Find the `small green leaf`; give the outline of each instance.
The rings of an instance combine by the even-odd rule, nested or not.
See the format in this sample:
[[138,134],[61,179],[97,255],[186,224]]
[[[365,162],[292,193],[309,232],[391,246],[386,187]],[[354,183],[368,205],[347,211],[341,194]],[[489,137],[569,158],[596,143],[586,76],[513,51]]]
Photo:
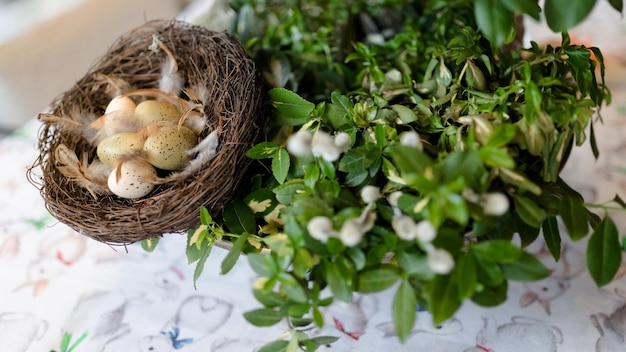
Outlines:
[[242,249],[248,238],[250,234],[244,233],[238,237],[231,248],[226,256],[223,260],[221,264],[221,273],[222,275],[226,274],[233,268],[241,254]]
[[477,291],[471,299],[475,303],[481,306],[486,307],[494,307],[499,305],[505,302],[507,298],[508,285],[508,281],[504,280],[499,284],[495,286],[488,286],[484,287],[482,291]]
[[520,258],[516,262],[502,264],[502,272],[507,279],[521,281],[536,281],[547,277],[551,274],[546,267],[533,255],[525,252],[523,252]]
[[391,106],[392,110],[396,112],[397,113],[400,120],[403,124],[407,124],[418,120],[417,114],[409,108],[404,105],[396,104],[395,104]]
[[269,91],[269,95],[272,100],[273,105],[278,111],[281,117],[288,122],[290,121],[297,125],[302,124],[303,120],[306,120],[315,107],[315,104],[311,103],[292,91],[282,88],[274,88]]
[[505,168],[510,169],[515,168],[515,161],[506,149],[502,148],[497,148],[488,146],[480,149],[479,154],[482,161],[487,165],[494,168]]
[[249,311],[244,313],[244,318],[253,325],[261,327],[274,325],[281,321],[284,315],[279,311],[269,308],[262,308]]
[[491,147],[501,147],[507,145],[516,135],[517,131],[517,127],[515,124],[503,123],[496,126],[493,132],[489,137],[487,141],[487,145]]
[[289,273],[283,272],[278,275],[278,280],[281,284],[281,287],[289,299],[295,302],[302,303],[307,303],[308,299],[306,292],[300,283],[296,279],[296,278]]
[[617,227],[611,218],[605,217],[597,228],[590,237],[587,247],[587,264],[590,274],[598,286],[602,286],[610,282],[616,274],[621,262],[622,257],[621,253]]
[[537,195],[541,195],[541,188],[536,184],[523,175],[519,173],[509,169],[505,168],[499,168],[499,175],[501,179],[505,182],[516,186],[521,189],[529,191]]
[[545,244],[555,260],[555,261],[559,261],[560,256],[561,252],[561,240],[560,233],[557,222],[556,217],[552,216],[546,218],[542,224],[543,233],[544,239]]
[[247,151],[246,155],[250,158],[255,160],[269,158],[273,157],[275,154],[281,147],[277,144],[273,142],[262,142],[255,145]]
[[279,148],[274,154],[272,161],[272,171],[273,175],[279,184],[284,183],[289,171],[290,165],[290,161],[289,154],[285,148]]
[[141,241],[141,246],[143,250],[150,253],[154,251],[154,250],[157,246],[159,241],[159,238],[151,238],[149,239],[145,239]]
[[264,257],[268,255],[264,255],[255,253],[249,253],[245,256],[247,256],[250,267],[259,275],[262,277],[268,277],[272,276],[272,271],[268,269],[268,268],[265,264]]
[[304,181],[301,179],[293,179],[295,180],[290,180],[275,188],[273,191],[276,195],[277,201],[285,205],[290,205],[295,199],[299,193],[301,191],[305,189]]
[[320,336],[318,337],[312,338],[311,341],[315,343],[317,346],[321,346],[330,345],[335,342],[340,338],[336,336]]
[[401,342],[405,342],[412,330],[415,322],[416,314],[416,307],[417,303],[414,290],[409,282],[403,279],[397,290],[392,303],[392,318],[397,336]]
[[338,169],[344,172],[360,172],[366,170],[376,159],[380,157],[380,151],[373,143],[368,143],[363,146],[357,147],[350,150],[341,158]]
[[393,285],[399,278],[400,280],[400,275],[394,270],[387,268],[376,268],[361,273],[358,278],[358,284],[357,288],[359,292],[368,293],[378,292],[386,289]]
[[200,209],[200,217],[201,223],[205,225],[209,225],[212,224],[213,220],[208,210],[205,206],[201,206]]
[[212,243],[210,245],[206,245],[201,249],[200,256],[196,264],[194,271],[193,279],[194,283],[194,288],[196,288],[196,284],[198,279],[201,275],[204,269],[205,264],[210,254],[211,250],[213,246]]
[[338,299],[345,302],[350,302],[352,299],[352,295],[351,278],[345,276],[350,274],[341,269],[339,263],[331,263],[326,266],[326,278],[329,286],[334,296]]
[[256,222],[254,213],[252,211],[244,201],[239,199],[225,207],[222,215],[226,224],[232,233],[236,233],[240,234],[246,232],[252,234],[256,233]]
[[260,289],[254,289],[253,292],[254,297],[262,304],[267,307],[272,307],[270,308],[282,306],[285,302],[284,296],[281,295],[273,291],[267,291]]
[[286,352],[287,350],[287,346],[289,345],[289,341],[281,340],[277,340],[268,343],[259,349],[257,352]]
[[515,210],[521,219],[529,225],[538,228],[540,228],[543,221],[547,216],[546,211],[542,209],[539,205],[529,198],[523,196],[517,195],[513,195]]

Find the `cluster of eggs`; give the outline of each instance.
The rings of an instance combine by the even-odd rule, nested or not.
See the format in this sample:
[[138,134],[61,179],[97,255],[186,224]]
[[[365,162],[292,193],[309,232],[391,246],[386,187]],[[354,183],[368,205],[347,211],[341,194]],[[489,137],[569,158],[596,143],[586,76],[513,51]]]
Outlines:
[[159,179],[157,170],[174,171],[183,168],[190,158],[189,150],[195,147],[198,142],[198,135],[191,129],[181,124],[183,113],[177,106],[168,101],[155,99],[145,100],[137,104],[129,96],[119,96],[112,99],[108,105],[102,118],[100,127],[108,132],[97,144],[96,152],[98,158],[103,164],[112,169],[108,177],[107,185],[111,192],[120,197],[134,199],[146,196],[154,189]]

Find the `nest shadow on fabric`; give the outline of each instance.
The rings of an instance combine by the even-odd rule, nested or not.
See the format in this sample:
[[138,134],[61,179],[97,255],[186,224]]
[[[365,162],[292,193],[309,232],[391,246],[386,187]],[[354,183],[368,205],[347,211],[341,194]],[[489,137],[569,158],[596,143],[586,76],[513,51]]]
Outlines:
[[[55,149],[62,143],[79,155],[83,154],[95,158],[96,148],[79,136],[65,131],[54,124],[43,122],[39,134],[39,157],[28,172],[29,181],[39,188],[48,210],[54,217],[84,235],[109,244],[127,244],[169,233],[185,232],[199,223],[199,206],[206,206],[211,213],[218,213],[233,198],[239,182],[243,180],[250,161],[245,155],[246,151],[262,137],[265,115],[266,94],[254,63],[239,43],[225,32],[213,32],[205,28],[174,20],[157,20],[148,22],[120,37],[81,80],[51,103],[51,114],[69,116],[77,110],[97,116],[102,115],[111,97],[107,92],[110,79],[128,83],[128,89],[156,88],[161,75],[160,69],[167,53],[149,50],[155,36],[173,53],[178,63],[178,71],[184,80],[183,87],[202,85],[207,89],[210,102],[204,106],[204,114],[208,117],[206,127],[199,137],[203,138],[213,131],[218,130],[219,145],[216,156],[190,176],[160,185],[147,197],[139,199],[125,199],[112,195],[94,197],[89,191],[64,176],[58,169],[59,160],[55,160]],[[110,78],[108,82],[102,79],[103,75]]]

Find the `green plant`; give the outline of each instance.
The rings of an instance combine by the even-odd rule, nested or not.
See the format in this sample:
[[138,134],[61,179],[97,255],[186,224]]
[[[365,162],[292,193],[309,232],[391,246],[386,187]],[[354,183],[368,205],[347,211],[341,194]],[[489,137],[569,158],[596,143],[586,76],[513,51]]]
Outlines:
[[[349,301],[354,292],[376,292],[397,285],[391,312],[398,337],[404,341],[413,326],[416,311],[405,308],[420,305],[432,313],[435,325],[451,317],[465,299],[488,307],[504,302],[509,280],[527,281],[545,278],[550,272],[523,248],[542,236],[555,259],[559,259],[561,238],[556,219],[562,220],[572,241],[583,239],[591,230],[587,255],[589,272],[599,286],[608,283],[615,274],[621,259],[620,243],[615,223],[590,211],[581,196],[558,176],[573,146],[579,146],[588,138],[597,157],[593,127],[600,119],[600,107],[611,99],[604,81],[604,63],[600,49],[572,44],[566,30],[586,16],[593,1],[577,7],[546,0],[544,11],[551,28],[563,32],[561,46],[541,48],[534,42],[528,50],[501,50],[515,35],[514,14],[527,14],[538,19],[542,9],[534,1],[380,1],[367,3],[360,1],[236,1],[238,15],[235,30],[273,89],[268,92],[274,108],[266,141],[251,148],[247,156],[260,161],[248,189],[219,215],[201,209],[199,229],[190,230],[187,251],[190,263],[196,263],[197,280],[215,241],[231,241],[232,247],[221,267],[226,274],[243,253],[259,277],[252,290],[263,307],[244,314],[251,323],[263,326],[285,321],[291,329],[291,340],[268,344],[263,350],[314,350],[331,338],[310,339],[304,332],[311,326],[324,324],[320,309],[335,299]],[[621,1],[611,2],[621,12]]]

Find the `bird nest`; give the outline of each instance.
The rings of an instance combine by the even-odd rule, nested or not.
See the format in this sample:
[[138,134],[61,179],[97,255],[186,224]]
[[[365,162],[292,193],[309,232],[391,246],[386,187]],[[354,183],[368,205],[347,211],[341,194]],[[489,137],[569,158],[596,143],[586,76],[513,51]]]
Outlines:
[[[62,94],[52,103],[50,113],[40,114],[39,148],[40,155],[28,173],[29,179],[39,188],[48,210],[55,218],[88,237],[111,244],[127,244],[169,233],[181,233],[197,225],[199,221],[199,206],[205,206],[212,213],[219,213],[234,196],[238,184],[243,178],[250,161],[245,154],[262,136],[265,113],[265,93],[254,63],[239,43],[224,32],[215,32],[183,22],[158,20],[149,22],[121,36],[112,46],[72,88]],[[185,114],[195,117],[198,143],[184,169],[164,173],[160,170],[158,181],[148,196],[132,199],[119,197],[106,190],[106,183],[94,176],[93,165],[97,160],[96,143],[103,131],[95,127],[110,101],[117,96],[128,96],[138,103],[149,98],[178,102]]]

